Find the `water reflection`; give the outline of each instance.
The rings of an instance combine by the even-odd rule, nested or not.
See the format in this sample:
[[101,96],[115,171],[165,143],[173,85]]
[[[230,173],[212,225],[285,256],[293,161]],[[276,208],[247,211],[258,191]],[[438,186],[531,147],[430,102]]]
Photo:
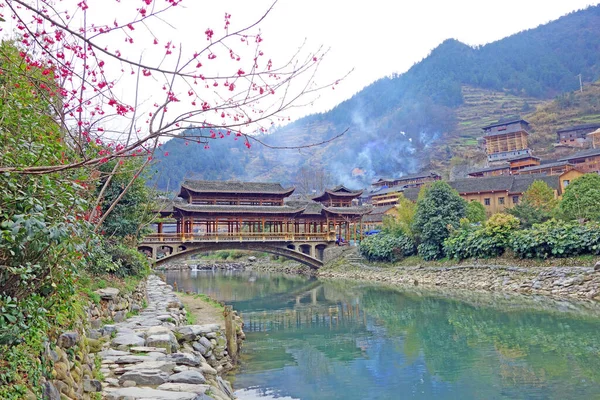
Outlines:
[[295,399],[394,399],[398,398],[439,399],[600,399],[600,318],[589,313],[557,312],[526,306],[525,300],[497,299],[458,300],[416,292],[409,292],[373,285],[362,285],[340,281],[321,281],[302,277],[230,271],[226,272],[168,273],[169,282],[177,281],[179,288],[203,292],[231,304],[243,315],[247,337],[241,367],[234,377],[234,384],[241,399],[289,397]]

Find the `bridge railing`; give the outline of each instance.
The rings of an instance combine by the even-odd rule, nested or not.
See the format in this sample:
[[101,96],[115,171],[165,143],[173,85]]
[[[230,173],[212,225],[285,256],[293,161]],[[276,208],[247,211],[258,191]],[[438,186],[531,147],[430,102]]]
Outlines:
[[279,242],[283,241],[288,242],[312,242],[335,241],[335,232],[311,233],[235,233],[219,232],[217,233],[169,233],[151,234],[144,237],[142,243],[195,242],[211,242],[215,243],[222,242]]

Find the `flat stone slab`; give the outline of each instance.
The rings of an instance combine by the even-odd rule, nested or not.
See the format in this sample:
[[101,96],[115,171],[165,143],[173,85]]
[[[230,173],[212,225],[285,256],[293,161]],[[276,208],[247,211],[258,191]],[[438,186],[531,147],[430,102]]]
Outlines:
[[135,369],[126,372],[118,379],[121,384],[126,381],[132,381],[139,385],[159,385],[163,383],[167,382],[169,377],[167,373],[161,370],[157,369],[147,369],[139,370]]
[[166,353],[166,350],[162,348],[155,347],[141,346],[137,346],[135,347],[131,347],[129,351],[134,352],[149,353],[153,352]]
[[102,357],[116,357],[121,356],[130,355],[131,353],[127,351],[123,351],[112,349],[108,349],[106,350],[100,351],[98,354]]
[[124,355],[126,356],[121,356],[116,358],[113,363],[120,364],[133,364],[142,363],[151,360],[152,358],[146,355]]
[[160,361],[170,361],[175,363],[178,365],[184,365],[191,366],[195,367],[200,366],[201,360],[193,354],[185,353],[174,353],[165,357],[159,358]]
[[210,387],[210,385],[204,384],[197,384],[177,383],[169,382],[161,385],[156,388],[162,390],[181,392],[190,392],[198,394],[204,394]]
[[124,371],[139,370],[160,370],[167,373],[171,373],[174,369],[176,365],[174,362],[164,361],[145,361],[145,362],[138,364],[125,366],[123,369]]
[[122,334],[124,335],[119,335],[112,340],[111,343],[112,345],[117,347],[120,346],[145,346],[145,339],[141,337],[134,334]]
[[174,329],[179,333],[181,340],[186,341],[194,341],[199,336],[208,334],[212,332],[220,331],[220,326],[217,324],[208,324],[204,325],[190,325],[180,326]]
[[206,383],[206,379],[200,372],[192,370],[180,372],[172,375],[168,378],[169,382],[181,383],[192,384],[202,384]]
[[123,388],[107,391],[105,396],[106,400],[117,400],[123,398],[131,399],[166,400],[194,400],[198,395],[198,393],[191,393],[162,390],[148,388],[130,387],[128,388]]

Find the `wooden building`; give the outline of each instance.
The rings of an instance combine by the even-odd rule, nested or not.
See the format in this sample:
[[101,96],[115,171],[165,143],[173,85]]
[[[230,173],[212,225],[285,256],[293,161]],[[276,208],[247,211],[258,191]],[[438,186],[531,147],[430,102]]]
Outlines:
[[517,174],[523,175],[530,174],[560,175],[575,168],[574,165],[567,161],[557,161],[553,162],[548,162],[535,166],[524,168],[518,171]]
[[573,165],[574,168],[584,173],[600,173],[600,147],[580,151],[576,153],[569,155],[558,160],[559,161],[567,162]]
[[591,143],[588,134],[600,129],[600,124],[596,123],[597,124],[589,124],[573,126],[557,130],[558,145],[573,147],[586,148],[591,147]]
[[380,229],[383,227],[383,222],[385,218],[393,218],[398,215],[398,210],[396,205],[386,205],[388,206],[377,207],[373,207],[371,212],[363,217],[363,226],[365,231]]
[[442,180],[441,176],[434,172],[423,172],[415,174],[407,175],[397,178],[381,178],[374,182],[370,190],[363,195],[361,199],[364,203],[371,204],[376,207],[380,207],[398,204],[398,195],[408,188],[419,188],[428,183]]
[[583,174],[579,171],[572,169],[560,175],[529,174],[501,176],[473,179],[467,179],[448,182],[456,190],[460,196],[467,201],[478,201],[484,206],[488,215],[500,212],[513,207],[521,201],[523,194],[531,185],[534,181],[539,180],[543,181],[549,185],[554,191],[556,197],[561,196],[566,186],[574,179]]
[[[349,240],[351,233],[360,230],[362,216],[370,212],[370,207],[352,206],[352,201],[360,195],[363,191],[352,191],[341,186],[326,191],[312,200],[302,201],[287,201],[295,188],[284,188],[277,183],[185,180],[181,187],[178,196],[175,200],[163,205],[160,212],[163,217],[171,219],[175,234],[186,237],[214,237],[217,241],[219,236],[236,236],[243,237],[258,236],[266,238],[276,236],[281,238],[306,235],[318,235],[335,240],[335,235]],[[163,233],[165,222],[159,222],[157,228],[158,233]]]
[[411,187],[419,187],[426,183],[441,180],[441,176],[434,172],[421,172],[421,173],[406,175],[396,178],[381,178],[376,181],[372,184],[373,188],[396,187],[400,187],[404,188]]
[[502,162],[511,159],[526,157],[531,155],[531,151],[528,146],[528,129],[529,125],[527,121],[519,119],[517,120],[512,120],[489,125],[482,128],[484,132],[483,140],[488,160],[489,163]]

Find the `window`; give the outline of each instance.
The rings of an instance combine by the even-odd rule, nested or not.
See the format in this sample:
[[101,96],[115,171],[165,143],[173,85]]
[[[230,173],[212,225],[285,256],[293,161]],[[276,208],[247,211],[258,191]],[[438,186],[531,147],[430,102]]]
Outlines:
[[504,197],[499,197],[498,200],[498,204],[503,205],[505,204],[505,200]]
[[484,200],[484,204],[487,206],[489,206],[491,203],[491,199],[489,198],[485,198]]
[[519,196],[512,196],[512,200],[513,204],[518,204],[519,202]]
[[565,188],[570,184],[570,180],[563,180],[563,187],[565,187]]

